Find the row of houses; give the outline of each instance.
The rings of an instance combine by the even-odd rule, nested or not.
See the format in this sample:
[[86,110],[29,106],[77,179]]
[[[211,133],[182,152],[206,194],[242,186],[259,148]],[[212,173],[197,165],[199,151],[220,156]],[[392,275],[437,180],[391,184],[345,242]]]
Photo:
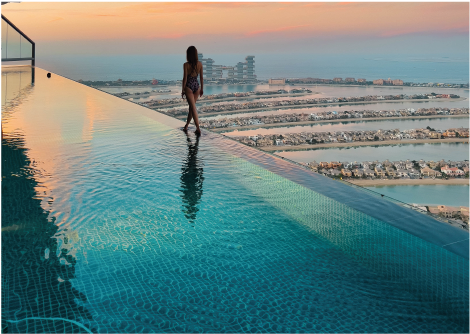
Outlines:
[[[264,146],[279,146],[288,145],[292,146],[331,143],[369,142],[378,141],[394,141],[410,139],[430,139],[441,138],[440,133],[429,129],[414,129],[401,131],[396,128],[391,130],[376,130],[352,131],[309,132],[278,134],[247,136],[240,136],[236,139],[248,145],[261,147]],[[468,127],[454,130],[468,137],[469,130]]]
[[[250,109],[266,108],[287,106],[314,105],[329,103],[340,103],[363,102],[372,101],[395,100],[423,99],[434,95],[430,94],[420,94],[408,95],[404,94],[392,95],[370,95],[359,97],[337,97],[325,98],[303,99],[289,99],[273,101],[256,101],[240,103],[216,104],[200,107],[198,112],[211,112],[232,111]],[[154,100],[140,103],[148,108],[161,107],[165,105],[167,100],[172,103],[174,103],[175,99],[167,99],[163,100]],[[168,110],[167,113],[171,115],[177,115],[181,114],[181,111],[187,112],[187,107],[182,108],[173,108]],[[178,99],[181,104],[181,99]]]
[[[207,128],[220,128],[267,124],[312,121],[357,118],[365,119],[368,118],[394,117],[432,116],[435,115],[469,115],[469,108],[420,108],[416,110],[412,108],[395,110],[387,110],[337,111],[330,111],[314,113],[294,113],[279,115],[257,115],[242,117],[230,117],[219,119],[206,120],[200,119],[200,126]],[[451,132],[431,134],[431,138],[437,139],[447,137],[457,136],[457,132],[452,132],[453,129],[449,129]],[[461,133],[458,135],[465,135],[465,133]]]
[[360,163],[356,162],[322,162],[318,163],[314,161],[306,164],[311,170],[330,176],[380,178],[400,178],[441,177],[443,173],[449,176],[461,177],[469,174],[469,161],[450,161],[446,162],[442,160],[438,162],[431,161],[427,162],[423,160],[417,161],[399,161],[391,162],[387,160],[382,162],[376,161],[368,161]]
[[469,220],[469,207],[462,206],[456,207],[443,205],[439,205],[437,206],[428,206],[427,208],[430,213],[438,215],[443,217],[452,219],[453,218],[459,219],[468,224]]

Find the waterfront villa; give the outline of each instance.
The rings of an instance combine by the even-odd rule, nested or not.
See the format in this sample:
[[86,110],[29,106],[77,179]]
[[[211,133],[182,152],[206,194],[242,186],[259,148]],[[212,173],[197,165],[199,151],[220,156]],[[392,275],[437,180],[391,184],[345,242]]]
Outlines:
[[409,170],[409,173],[410,177],[418,177],[420,176],[420,172],[417,170],[413,168]]
[[385,173],[382,168],[376,166],[375,169],[375,175],[378,177],[385,177]]
[[[355,177],[362,177],[364,175],[364,171],[361,169],[355,168],[357,169],[352,170],[354,171],[352,172]],[[343,175],[345,175],[344,172]]]
[[435,170],[429,168],[429,167],[425,167],[421,169],[421,175],[432,177],[438,177],[442,174],[441,173]]
[[366,167],[363,171],[364,175],[367,177],[373,177],[375,176],[375,172],[369,169],[366,169]]
[[387,167],[386,170],[386,174],[391,177],[396,177],[396,173],[395,169],[391,167]]
[[465,175],[465,173],[464,171],[459,169],[460,168],[454,167],[450,168],[446,165],[445,167],[441,167],[441,172],[447,174],[445,175],[454,176],[461,176]]
[[404,169],[397,169],[396,174],[398,177],[402,177],[403,178],[408,177],[409,179],[409,171],[408,171]]

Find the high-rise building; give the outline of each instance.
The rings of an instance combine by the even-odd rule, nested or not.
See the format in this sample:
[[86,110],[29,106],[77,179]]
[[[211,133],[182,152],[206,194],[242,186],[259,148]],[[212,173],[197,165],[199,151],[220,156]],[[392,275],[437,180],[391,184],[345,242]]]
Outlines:
[[238,62],[235,66],[231,66],[215,65],[214,59],[208,58],[204,58],[202,53],[198,53],[198,58],[201,62],[203,66],[204,78],[218,80],[223,79],[223,71],[228,71],[226,79],[242,81],[242,80],[251,81],[256,80],[254,60],[254,56],[250,55],[245,58],[245,62]]
[[246,79],[249,80],[255,80],[256,78],[256,76],[254,70],[255,65],[253,64],[255,63],[254,58],[255,56],[250,55],[245,58],[246,62]]
[[244,78],[244,63],[240,62],[238,62],[236,66],[236,79],[241,80],[245,79]]

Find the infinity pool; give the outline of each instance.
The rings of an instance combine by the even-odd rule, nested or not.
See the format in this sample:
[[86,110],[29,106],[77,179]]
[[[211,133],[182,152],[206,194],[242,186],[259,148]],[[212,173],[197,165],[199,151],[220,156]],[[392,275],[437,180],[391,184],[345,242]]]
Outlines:
[[316,174],[280,158],[260,152],[218,135],[206,132],[199,138],[181,131],[182,122],[53,74],[48,80],[45,71],[36,68],[34,86],[18,82],[28,68],[3,68],[2,98],[2,328],[11,332],[90,332],[108,333],[193,332],[382,332],[394,333],[468,332],[468,233],[410,209]]

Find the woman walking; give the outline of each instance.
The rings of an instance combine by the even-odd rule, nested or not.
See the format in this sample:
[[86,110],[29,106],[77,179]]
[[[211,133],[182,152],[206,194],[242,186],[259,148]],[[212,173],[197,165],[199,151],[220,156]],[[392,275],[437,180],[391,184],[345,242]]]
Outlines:
[[[186,124],[182,130],[186,132],[190,123],[191,119],[193,119],[196,126],[196,135],[200,135],[201,133],[199,126],[199,122],[196,107],[197,98],[203,95],[203,70],[202,63],[198,61],[197,49],[193,46],[190,46],[187,50],[187,61],[184,65],[184,75],[182,85],[182,98],[186,97],[189,106],[189,110]],[[200,88],[197,78],[200,74]]]

